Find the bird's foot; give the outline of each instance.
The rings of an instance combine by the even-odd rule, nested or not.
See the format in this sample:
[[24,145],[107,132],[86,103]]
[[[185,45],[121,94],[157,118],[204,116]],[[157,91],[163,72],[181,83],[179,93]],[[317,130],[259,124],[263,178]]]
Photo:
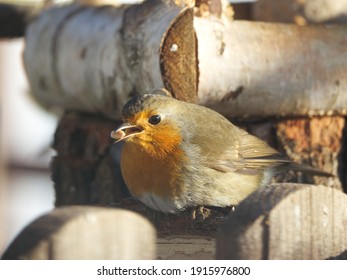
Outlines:
[[191,214],[192,220],[194,220],[200,217],[201,218],[204,220],[205,219],[209,217],[211,213],[211,211],[210,209],[203,206],[200,206],[193,208]]

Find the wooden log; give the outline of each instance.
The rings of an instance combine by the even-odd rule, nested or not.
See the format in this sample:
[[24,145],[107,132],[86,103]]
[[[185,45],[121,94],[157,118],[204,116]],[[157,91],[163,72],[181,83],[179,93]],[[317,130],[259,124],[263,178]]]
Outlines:
[[57,156],[53,158],[51,166],[56,198],[55,205],[58,206],[76,204],[110,205],[118,202],[129,195],[121,175],[119,162],[121,145],[111,145],[110,132],[120,123],[100,117],[92,116],[84,114],[67,113],[62,118],[55,134],[54,147],[57,152]]
[[215,235],[219,227],[230,213],[231,208],[210,208],[188,209],[177,214],[166,214],[152,210],[137,200],[128,198],[123,200],[118,206],[138,213],[148,218],[153,224],[157,231],[157,259],[215,259],[215,254],[216,250],[215,245]]
[[143,217],[133,212],[119,209],[110,209],[95,207],[70,206],[66,207],[57,208],[50,213],[39,218],[24,229],[12,243],[3,255],[2,259],[24,259],[41,260],[50,259],[55,260],[70,259],[88,259],[92,260],[99,259],[153,259],[156,257],[155,234],[155,230],[151,224]]
[[294,0],[259,0],[252,5],[252,19],[258,21],[270,22],[274,22],[293,23],[298,12],[298,5],[293,1],[298,2]]
[[[168,4],[155,0],[128,7],[96,7],[73,5],[48,10],[29,26],[26,38],[27,46],[24,56],[26,68],[33,93],[44,105],[55,105],[87,112],[101,112],[110,117],[119,117],[122,106],[134,94],[154,88],[168,86],[176,98],[194,100],[196,96],[197,74],[196,70],[195,39],[192,21],[192,10],[188,9],[183,10],[174,4]],[[41,49],[40,54],[36,58],[37,48]],[[179,78],[180,83],[175,82],[174,78]],[[166,56],[171,57],[168,63]],[[33,63],[34,56],[38,61]],[[71,75],[65,75],[71,70]],[[193,53],[185,54],[186,51]],[[177,66],[174,70],[172,65]]]
[[[158,259],[167,260],[210,260],[215,259],[215,251],[216,253],[215,244],[215,237],[208,237],[197,235],[175,235],[163,237],[159,237],[157,240],[158,255]],[[208,226],[208,222],[206,226]]]
[[119,118],[121,106],[133,95],[144,92],[152,88],[166,86],[175,97],[191,101],[196,99],[199,103],[210,107],[229,117],[238,118],[257,118],[261,117],[347,114],[347,84],[345,75],[347,62],[345,47],[347,33],[345,26],[301,26],[240,21],[231,21],[226,16],[218,20],[212,17],[192,17],[192,11],[188,8],[183,9],[171,4],[166,6],[159,1],[146,1],[145,3],[127,8],[103,7],[85,7],[74,5],[53,9],[43,13],[29,26],[26,38],[27,42],[24,57],[25,65],[34,95],[44,104],[94,113],[101,113],[112,118]]
[[340,255],[347,247],[347,213],[346,209],[347,195],[333,188],[318,186],[294,184],[279,184],[267,187],[252,194],[241,203],[221,227],[217,235],[217,259],[224,259],[325,259]]
[[[195,18],[194,24],[198,39],[199,67],[199,89],[198,102],[209,107],[231,118],[261,118],[275,116],[302,116],[346,114],[346,105],[340,106],[336,102],[346,103],[340,91],[345,85],[339,64],[334,53],[345,48],[346,34],[344,26],[308,26],[302,27],[286,24],[275,24],[256,22],[234,21],[229,24],[219,25]],[[213,71],[213,65],[218,65],[218,71]],[[324,42],[330,42],[328,47]]]
[[334,1],[328,0],[299,0],[301,1],[293,0],[259,0],[254,3],[252,9],[253,19],[260,21],[283,22],[294,22],[297,24],[302,25],[316,23],[347,23],[347,1],[345,0]]
[[234,19],[237,20],[251,20],[252,14],[252,5],[254,4],[248,3],[240,3],[236,4],[233,4],[234,15]]
[[314,167],[334,175],[333,177],[312,176],[312,174],[296,172],[290,170],[277,175],[272,182],[285,182],[323,185],[336,188],[347,192],[346,171],[346,136],[343,135],[346,130],[345,117],[333,116],[331,117],[294,118],[265,120],[257,122],[240,123],[241,126],[252,134],[257,136],[265,141],[270,145],[295,162]]
[[304,0],[306,1],[301,1],[299,9],[303,10],[303,13],[309,22],[319,22],[340,23],[347,23],[347,1],[345,0],[334,1],[324,0]]
[[[321,117],[283,120],[276,121],[276,129],[278,149],[284,152],[290,158],[294,161],[315,167],[335,175],[335,177],[314,177],[303,174],[296,174],[295,181],[298,182],[309,183],[318,185],[320,184],[342,190],[347,187],[347,185],[342,185],[344,175],[340,170],[346,167],[346,156],[342,154],[343,145],[345,144],[343,140],[343,131],[346,126],[344,117],[334,116],[336,117]],[[294,174],[285,174],[287,176]],[[289,178],[284,181],[290,181]]]

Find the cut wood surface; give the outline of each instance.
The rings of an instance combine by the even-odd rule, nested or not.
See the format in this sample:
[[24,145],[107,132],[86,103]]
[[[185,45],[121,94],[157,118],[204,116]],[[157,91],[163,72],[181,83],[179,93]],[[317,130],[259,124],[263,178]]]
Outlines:
[[94,113],[101,113],[112,118],[119,118],[121,106],[132,96],[159,87],[167,87],[176,98],[192,101],[211,107],[229,117],[248,118],[279,116],[293,116],[347,114],[347,83],[345,74],[347,70],[347,54],[345,50],[347,39],[346,26],[303,26],[241,21],[233,21],[224,16],[219,19],[212,16],[202,17],[192,16],[192,10],[157,0],[127,7],[89,7],[73,5],[52,9],[42,13],[28,28],[24,56],[25,65],[34,96],[43,104]]
[[280,184],[271,186],[255,192],[243,201],[229,217],[219,230],[217,237],[217,259],[325,259],[340,255],[347,247],[347,195],[335,189],[321,186],[286,184]]
[[2,259],[29,259],[40,260],[49,259],[56,260],[73,259],[77,260],[84,259],[154,259],[156,256],[156,235],[155,230],[151,224],[143,217],[133,212],[120,209],[110,209],[98,207],[74,206],[57,208],[50,213],[39,218],[24,229],[12,243],[3,255]]

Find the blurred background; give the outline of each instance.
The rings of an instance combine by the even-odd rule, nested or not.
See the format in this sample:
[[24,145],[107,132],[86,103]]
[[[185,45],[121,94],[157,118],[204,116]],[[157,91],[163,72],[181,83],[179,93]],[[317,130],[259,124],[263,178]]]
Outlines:
[[52,209],[54,204],[54,192],[52,183],[50,179],[49,164],[54,152],[51,148],[54,132],[57,125],[57,116],[46,111],[38,105],[31,96],[22,63],[22,55],[24,44],[24,39],[14,39],[10,40],[0,40],[0,142],[0,230],[0,255],[19,231],[25,226],[40,215]]

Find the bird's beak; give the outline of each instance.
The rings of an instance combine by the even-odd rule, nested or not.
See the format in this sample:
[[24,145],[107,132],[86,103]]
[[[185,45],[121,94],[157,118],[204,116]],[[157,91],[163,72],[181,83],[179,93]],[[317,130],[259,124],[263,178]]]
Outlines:
[[142,132],[144,128],[138,125],[134,125],[127,123],[123,123],[121,126],[111,132],[111,139],[112,137],[115,141],[115,143],[126,139]]

